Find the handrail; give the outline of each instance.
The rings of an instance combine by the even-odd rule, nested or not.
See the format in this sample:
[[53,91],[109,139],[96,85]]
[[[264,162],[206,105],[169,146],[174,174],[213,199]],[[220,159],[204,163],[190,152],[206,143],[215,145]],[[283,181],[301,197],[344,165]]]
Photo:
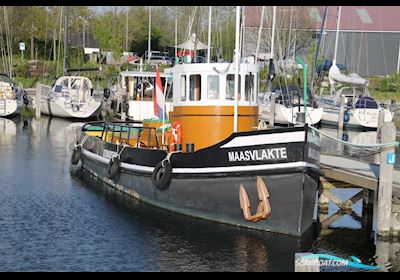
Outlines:
[[398,141],[386,143],[372,144],[356,144],[345,141],[329,135],[330,134],[325,133],[318,129],[310,125],[309,128],[313,130],[318,132],[319,134],[331,139],[342,144],[350,146],[366,148],[376,148],[395,147],[399,146],[400,144]]
[[[158,130],[154,127],[148,126],[133,126],[128,124],[142,124],[142,121],[133,121],[130,120],[126,121],[114,121],[110,122],[98,121],[94,121],[83,124],[81,131],[83,132],[88,131],[88,126],[94,126],[98,125],[98,126],[102,127],[102,131],[101,138],[103,138],[105,132],[112,130],[112,134],[111,139],[113,139],[115,133],[119,133],[119,136],[116,136],[117,138],[119,137],[119,143],[121,143],[122,137],[122,132],[128,132],[128,141],[130,140],[131,130],[134,129],[138,129],[139,131],[137,137],[137,143],[139,143],[141,136],[141,132],[146,130],[150,131],[148,138],[148,143],[150,144],[152,136],[154,133],[156,144],[158,150],[159,148],[159,142],[156,131]],[[117,125],[120,129],[115,130]]]

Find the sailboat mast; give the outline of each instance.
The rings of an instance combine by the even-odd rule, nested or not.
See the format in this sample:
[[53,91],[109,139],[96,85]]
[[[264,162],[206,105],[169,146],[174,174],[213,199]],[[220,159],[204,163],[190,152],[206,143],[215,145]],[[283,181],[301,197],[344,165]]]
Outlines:
[[148,58],[148,63],[150,63],[151,51],[151,5],[149,8],[149,23],[148,40],[148,55],[147,60]]
[[316,50],[314,61],[314,63],[311,76],[311,82],[310,86],[311,92],[313,92],[313,88],[314,76],[317,66],[319,53],[321,42],[322,40],[325,23],[327,12],[328,6],[325,6],[325,9],[322,23],[321,25],[320,34]]
[[207,63],[210,63],[210,50],[211,46],[210,48],[211,42],[211,22],[212,10],[212,6],[209,6],[209,16],[208,33],[208,41],[207,58]]
[[235,36],[236,34],[235,41],[235,67],[234,88],[234,123],[233,132],[237,132],[238,130],[238,100],[239,82],[239,78],[240,56],[240,52],[239,48],[240,40],[240,21],[241,13],[240,15],[241,10],[240,6],[236,6],[236,25]]
[[397,74],[399,74],[400,66],[400,41],[399,44],[398,57],[397,70]]
[[275,32],[276,16],[276,6],[273,6],[273,20],[272,25],[271,46],[271,59],[275,58],[274,57],[274,46]]
[[338,9],[337,26],[336,33],[335,44],[334,55],[332,63],[332,65],[336,65],[337,51],[339,35],[340,22],[341,14],[341,6],[339,6]]
[[68,34],[69,16],[69,6],[66,6],[65,24],[64,31],[64,54],[63,71],[63,75],[66,75],[67,71],[67,67],[68,67],[67,63],[68,49]]
[[126,12],[126,21],[125,36],[125,51],[128,52],[128,31],[129,15],[129,7],[128,5]]
[[262,8],[260,24],[258,36],[256,51],[256,56],[255,60],[256,64],[258,62],[259,50],[261,38],[262,29],[263,25],[263,21],[264,17],[265,6],[262,6]]
[[268,75],[269,79],[268,86],[268,91],[272,92],[272,82],[275,76],[275,71],[273,59],[274,57],[274,49],[275,33],[276,15],[276,6],[273,6],[273,16],[271,40],[271,51],[269,63],[269,71]]

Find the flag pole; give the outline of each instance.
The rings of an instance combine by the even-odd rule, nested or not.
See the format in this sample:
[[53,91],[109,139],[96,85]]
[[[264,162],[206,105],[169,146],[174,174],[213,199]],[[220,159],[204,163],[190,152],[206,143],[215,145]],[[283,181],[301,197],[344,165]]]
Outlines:
[[162,124],[162,143],[164,146],[165,142],[164,144],[165,135],[164,137],[165,131],[165,126],[164,128],[165,120],[165,112],[166,107],[165,102],[166,104],[166,92],[168,80],[168,77],[166,77],[165,80],[164,90],[163,103],[163,107]]

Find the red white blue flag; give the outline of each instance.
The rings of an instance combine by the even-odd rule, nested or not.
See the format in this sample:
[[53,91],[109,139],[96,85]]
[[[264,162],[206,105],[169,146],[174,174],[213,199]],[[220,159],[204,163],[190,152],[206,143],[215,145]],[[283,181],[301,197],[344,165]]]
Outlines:
[[156,70],[156,85],[154,88],[154,114],[160,119],[164,118],[163,117],[163,112],[165,115],[165,119],[168,119],[167,115],[165,111],[165,106],[164,102],[165,100],[163,92],[163,88],[161,80],[159,70],[157,65]]

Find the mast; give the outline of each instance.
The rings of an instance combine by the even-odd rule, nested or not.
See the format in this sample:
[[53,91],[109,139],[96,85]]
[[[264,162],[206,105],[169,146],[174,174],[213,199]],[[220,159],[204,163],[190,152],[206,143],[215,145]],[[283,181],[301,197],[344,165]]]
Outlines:
[[323,34],[324,27],[327,13],[328,6],[325,6],[325,10],[323,18],[322,25],[321,23],[320,36],[317,45],[315,56],[314,63],[311,76],[311,80],[310,89],[312,93],[313,91],[313,87],[314,75],[317,67],[319,52],[322,38]]
[[397,74],[399,74],[400,66],[400,43],[399,41],[399,46],[398,57],[397,70]]
[[269,71],[268,75],[269,79],[268,87],[268,91],[272,91],[272,82],[275,76],[275,71],[273,59],[274,57],[274,50],[275,32],[276,14],[276,6],[273,6],[273,19],[272,26],[271,45],[271,55],[269,63]]
[[69,16],[69,6],[66,6],[65,24],[64,31],[64,54],[63,71],[63,75],[66,75],[68,66],[67,64],[68,48],[68,34]]
[[258,36],[256,51],[256,56],[255,60],[256,64],[258,62],[259,50],[261,38],[262,29],[263,25],[263,20],[264,16],[265,6],[262,6],[262,8],[260,24]]
[[178,41],[177,37],[178,39],[177,30],[177,18],[175,18],[175,52],[174,56],[175,58],[175,62],[176,64],[179,60],[177,56],[177,52],[178,54],[177,49]]
[[149,8],[149,23],[148,40],[148,63],[150,63],[151,49],[151,5]]
[[336,33],[335,44],[334,55],[332,63],[332,65],[336,65],[337,51],[339,35],[340,22],[341,14],[341,6],[338,6],[338,10],[337,25]]
[[239,82],[239,78],[240,56],[240,52],[239,48],[240,40],[240,27],[241,13],[240,15],[241,10],[240,6],[236,6],[236,26],[235,35],[236,33],[235,42],[235,69],[234,90],[234,123],[233,132],[237,132],[238,130],[238,100]]
[[126,21],[125,36],[126,37],[125,44],[125,51],[128,52],[128,26],[129,12],[129,8],[128,6],[126,13]]
[[207,59],[207,63],[210,63],[210,50],[211,46],[210,48],[211,40],[211,20],[212,12],[212,8],[213,7],[209,6],[209,17],[208,34],[208,42]]

